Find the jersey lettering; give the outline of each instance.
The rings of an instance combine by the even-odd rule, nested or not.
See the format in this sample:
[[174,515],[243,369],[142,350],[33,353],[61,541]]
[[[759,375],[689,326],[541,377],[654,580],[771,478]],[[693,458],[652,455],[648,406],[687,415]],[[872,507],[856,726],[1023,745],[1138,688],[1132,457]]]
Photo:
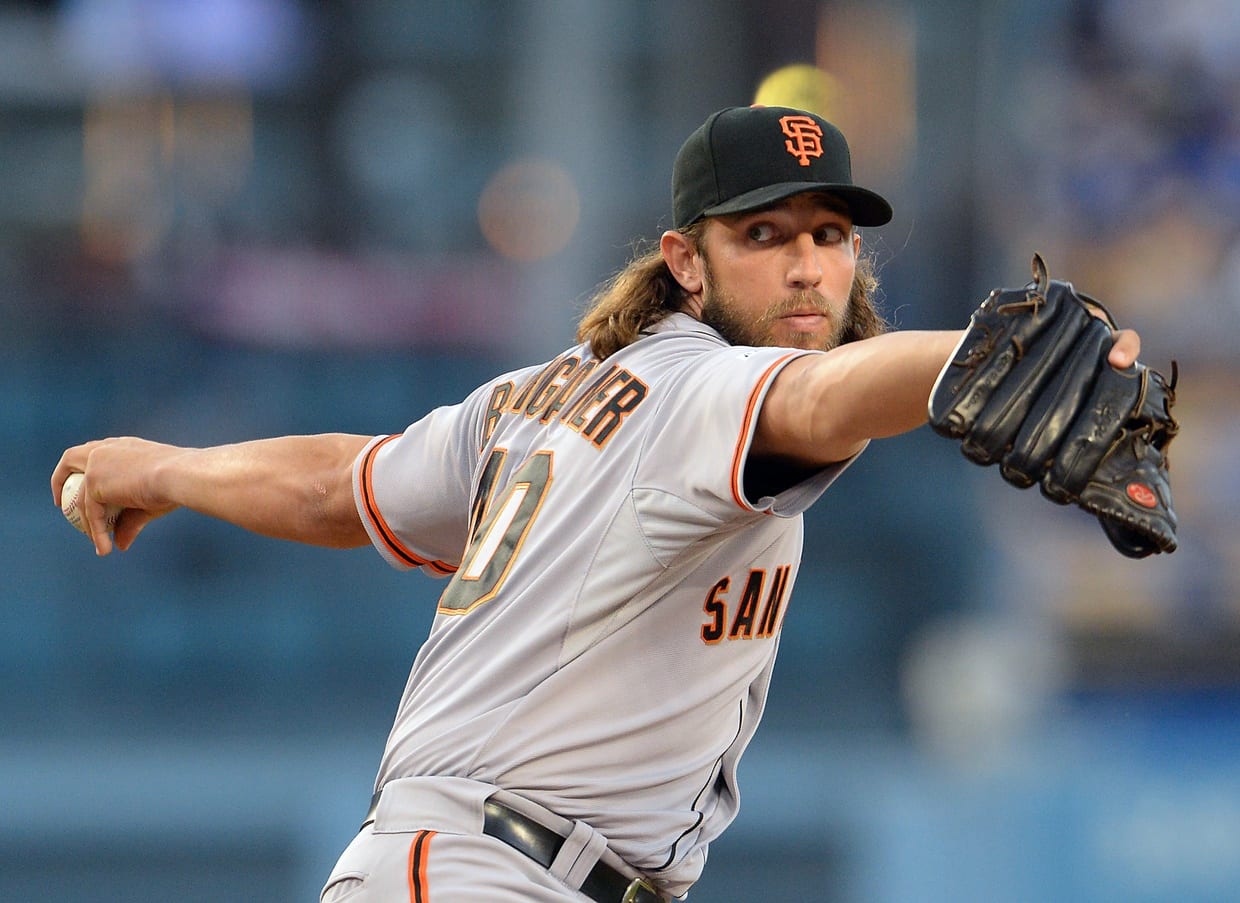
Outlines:
[[[521,413],[538,384],[551,365],[550,365],[524,382],[520,387],[511,397],[508,403],[502,411],[506,414],[517,414]],[[557,362],[553,361],[553,365]]]
[[498,449],[492,452],[482,473],[473,508],[473,516],[480,521],[472,533],[462,563],[441,595],[438,610],[444,614],[464,614],[495,597],[511,569],[541,507],[552,481],[552,452],[544,451],[534,454],[512,475],[502,498],[494,505],[489,500],[496,494],[495,483],[507,452]]
[[512,397],[502,413],[520,414],[530,418],[536,417],[562,391],[566,384],[573,384],[577,381],[573,377],[582,367],[581,359],[576,355],[565,353],[554,359],[522,384],[519,390]]
[[766,574],[765,570],[756,569],[750,571],[742,596],[729,632],[729,639],[753,639],[754,622]]
[[557,366],[545,368],[543,377],[538,380],[536,388],[529,402],[522,412],[526,417],[533,418],[538,417],[540,413],[556,395],[562,387],[563,382],[557,382],[557,378],[563,379],[568,377],[578,368],[580,361],[575,357],[559,358],[553,363]]
[[723,638],[726,620],[726,603],[717,596],[726,592],[730,584],[730,578],[724,577],[714,584],[707,596],[703,607],[704,611],[712,620],[702,625],[702,640],[708,644],[715,644]]
[[561,355],[517,387],[511,381],[500,384],[493,389],[486,407],[481,439],[484,445],[493,433],[501,415],[512,414],[546,423],[556,418],[590,441],[597,448],[603,448],[648,394],[650,388],[630,371],[612,365],[594,380],[577,396],[578,391],[598,367],[598,361],[591,359],[584,361],[576,355]]
[[783,565],[775,569],[772,585],[760,623],[757,637],[772,637],[777,631],[783,602],[787,589],[791,566]]
[[718,643],[726,636],[727,640],[773,638],[778,632],[784,602],[792,566],[786,563],[775,568],[760,616],[758,612],[766,584],[767,573],[766,569],[751,569],[749,573],[729,626],[727,593],[732,580],[725,576],[715,583],[708,592],[703,604],[703,611],[709,618],[701,627],[701,640],[709,646]]
[[596,447],[602,448],[622,422],[647,397],[648,387],[640,379],[627,370],[613,365],[603,376],[588,388],[583,396],[562,417],[570,427],[580,432],[583,437],[591,440]]
[[513,391],[514,384],[510,381],[495,386],[486,406],[483,429],[481,440],[483,445],[488,441],[498,423],[500,417],[503,412],[505,404]]
[[645,399],[649,388],[634,376],[623,371],[628,378],[610,397],[590,422],[581,432],[584,437],[588,438],[598,447],[603,447],[614,432],[628,415]]
[[616,365],[612,364],[589,384],[582,395],[575,400],[562,415],[560,420],[579,430],[584,423],[585,415],[585,409],[601,397],[605,398],[608,389],[612,384],[620,368]]
[[577,389],[590,375],[599,364],[596,360],[592,359],[578,365],[576,372],[562,385],[557,393],[549,401],[539,418],[541,422],[546,423],[557,416],[572,395]]

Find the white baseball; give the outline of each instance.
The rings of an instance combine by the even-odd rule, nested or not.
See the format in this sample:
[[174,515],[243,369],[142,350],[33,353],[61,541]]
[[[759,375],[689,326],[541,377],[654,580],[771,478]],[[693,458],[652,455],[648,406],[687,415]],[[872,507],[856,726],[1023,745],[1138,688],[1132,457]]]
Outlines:
[[[62,512],[71,525],[83,533],[87,533],[83,510],[84,500],[81,496],[82,485],[84,480],[84,475],[78,471],[69,475],[62,488],[61,499]],[[110,504],[106,508],[106,524],[108,531],[112,530],[123,508]]]

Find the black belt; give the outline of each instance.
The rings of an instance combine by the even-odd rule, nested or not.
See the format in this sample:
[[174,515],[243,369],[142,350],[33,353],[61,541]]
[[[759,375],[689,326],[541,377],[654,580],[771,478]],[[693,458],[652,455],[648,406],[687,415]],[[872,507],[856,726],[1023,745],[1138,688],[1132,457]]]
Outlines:
[[[515,810],[489,798],[484,804],[484,816],[483,833],[502,841],[525,855],[546,869],[550,868],[566,839],[551,829]],[[580,892],[598,903],[662,903],[663,899],[643,878],[629,879],[600,860],[594,866],[581,884]],[[372,799],[370,809],[362,825],[363,828],[374,822],[376,810],[381,794],[376,793]]]

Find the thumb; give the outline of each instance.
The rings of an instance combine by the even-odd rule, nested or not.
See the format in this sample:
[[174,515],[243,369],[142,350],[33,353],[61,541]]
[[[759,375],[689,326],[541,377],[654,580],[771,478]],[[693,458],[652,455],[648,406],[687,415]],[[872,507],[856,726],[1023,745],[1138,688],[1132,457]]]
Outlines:
[[1139,335],[1131,329],[1122,329],[1114,332],[1114,343],[1108,354],[1108,362],[1114,367],[1121,370],[1129,367],[1138,360],[1141,344]]

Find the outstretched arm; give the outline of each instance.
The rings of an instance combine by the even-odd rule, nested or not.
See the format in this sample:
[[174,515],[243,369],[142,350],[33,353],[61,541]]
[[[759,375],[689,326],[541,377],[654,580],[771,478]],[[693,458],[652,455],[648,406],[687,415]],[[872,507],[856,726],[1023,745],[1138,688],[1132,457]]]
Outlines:
[[369,541],[352,499],[352,462],[371,437],[341,434],[325,434],[313,436],[291,436],[206,448],[183,448],[136,438],[113,438],[90,442],[66,450],[50,479],[53,499],[59,505],[63,485],[70,472],[84,472],[85,519],[98,555],[108,555],[114,544],[105,526],[105,504],[125,508],[115,526],[114,545],[125,551],[148,522],[182,506],[266,536],[337,548],[359,547]]
[[[823,354],[798,357],[780,372],[766,397],[759,418],[751,455],[814,468],[845,459],[859,452],[869,439],[890,437],[913,429],[927,422],[929,395],[936,379],[963,335],[957,331],[909,331],[890,333],[840,346]],[[1108,361],[1121,370],[1138,359],[1140,338],[1133,330],[1119,330]]]

